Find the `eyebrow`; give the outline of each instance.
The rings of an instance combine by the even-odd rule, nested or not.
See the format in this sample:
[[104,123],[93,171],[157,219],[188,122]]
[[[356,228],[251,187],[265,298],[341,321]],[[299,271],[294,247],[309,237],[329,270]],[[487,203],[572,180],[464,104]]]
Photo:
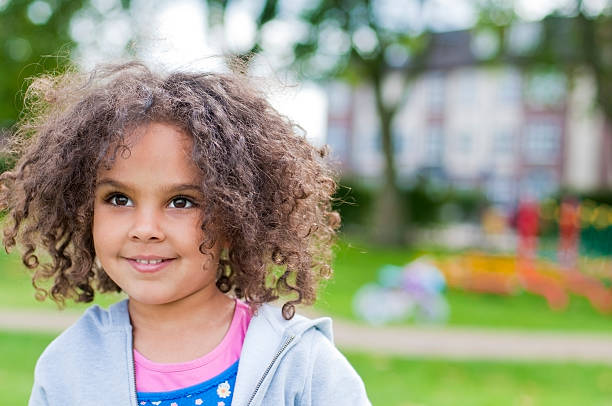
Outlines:
[[[195,191],[202,193],[201,186],[194,184],[178,183],[164,186],[161,190],[166,193],[173,193],[190,190]],[[123,183],[113,179],[103,178],[96,182],[96,188],[107,186],[132,192],[135,189],[131,186]]]

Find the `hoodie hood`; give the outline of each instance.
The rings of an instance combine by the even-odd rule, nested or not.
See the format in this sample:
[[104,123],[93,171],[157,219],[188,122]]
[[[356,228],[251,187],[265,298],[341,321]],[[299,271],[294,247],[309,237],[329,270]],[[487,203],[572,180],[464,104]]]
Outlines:
[[244,342],[240,360],[233,403],[237,405],[256,405],[263,395],[284,355],[294,347],[306,332],[312,329],[317,329],[333,344],[333,339],[331,319],[327,318],[320,318],[311,320],[297,314],[290,320],[284,320],[281,309],[264,303],[251,320]]

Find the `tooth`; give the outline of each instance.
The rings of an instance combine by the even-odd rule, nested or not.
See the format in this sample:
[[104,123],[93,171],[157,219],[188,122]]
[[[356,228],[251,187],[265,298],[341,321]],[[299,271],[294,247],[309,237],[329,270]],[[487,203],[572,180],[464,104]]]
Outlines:
[[158,264],[162,262],[164,260],[160,259],[156,260],[152,260],[136,259],[136,262],[143,264]]

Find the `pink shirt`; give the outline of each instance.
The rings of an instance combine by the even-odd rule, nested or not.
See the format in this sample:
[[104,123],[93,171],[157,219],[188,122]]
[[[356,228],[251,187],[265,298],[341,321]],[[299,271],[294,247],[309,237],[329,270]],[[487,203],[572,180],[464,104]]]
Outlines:
[[136,391],[141,392],[160,392],[177,390],[198,384],[214,377],[225,371],[239,359],[246,331],[252,315],[249,306],[242,301],[236,300],[234,315],[228,331],[219,345],[209,353],[197,359],[182,363],[163,364],[154,362],[146,358],[134,348],[134,357],[136,384]]

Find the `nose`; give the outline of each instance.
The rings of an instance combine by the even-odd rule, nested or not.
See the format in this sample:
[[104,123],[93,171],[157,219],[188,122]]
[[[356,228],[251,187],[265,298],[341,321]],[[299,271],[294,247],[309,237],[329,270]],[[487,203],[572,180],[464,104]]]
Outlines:
[[129,240],[144,242],[148,242],[163,241],[165,238],[161,222],[161,213],[154,209],[141,206],[135,210],[133,222],[128,233]]

